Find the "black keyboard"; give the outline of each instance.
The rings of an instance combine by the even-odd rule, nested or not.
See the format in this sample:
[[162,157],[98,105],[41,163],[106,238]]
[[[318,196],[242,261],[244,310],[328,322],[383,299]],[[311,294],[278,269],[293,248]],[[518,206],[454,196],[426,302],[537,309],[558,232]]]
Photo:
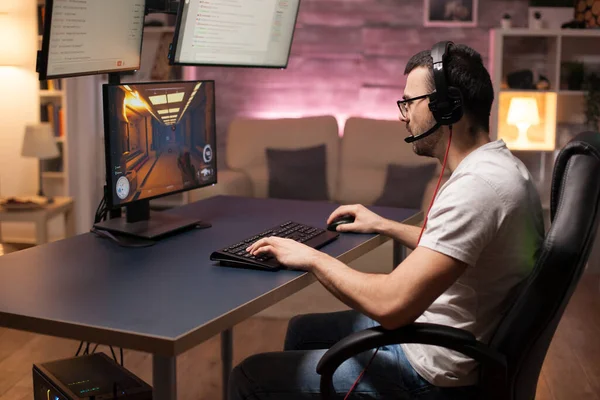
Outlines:
[[219,261],[221,265],[242,268],[273,270],[274,271],[284,268],[276,259],[269,255],[265,255],[255,256],[246,252],[246,248],[261,238],[273,236],[292,239],[316,249],[320,248],[338,238],[340,233],[325,230],[291,221],[289,221],[252,236],[212,253],[210,259],[214,261]]

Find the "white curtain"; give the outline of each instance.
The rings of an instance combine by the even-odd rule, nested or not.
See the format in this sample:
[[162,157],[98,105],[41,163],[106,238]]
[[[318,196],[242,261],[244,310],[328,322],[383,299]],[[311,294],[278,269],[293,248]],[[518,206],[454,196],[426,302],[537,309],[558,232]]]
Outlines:
[[96,209],[103,195],[103,187],[105,180],[103,115],[102,108],[102,76],[88,76],[67,79],[67,112],[68,140],[67,149],[68,193],[75,201],[76,228],[78,233],[87,232],[92,227]]

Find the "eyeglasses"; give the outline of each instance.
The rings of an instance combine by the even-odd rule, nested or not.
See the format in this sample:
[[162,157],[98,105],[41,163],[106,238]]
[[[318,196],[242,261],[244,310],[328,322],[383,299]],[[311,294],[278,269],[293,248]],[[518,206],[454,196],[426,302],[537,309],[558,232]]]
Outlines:
[[429,97],[435,93],[435,91],[428,94],[423,95],[407,99],[397,101],[397,104],[400,110],[401,114],[403,118],[407,118],[408,114],[408,104],[414,101],[423,99]]

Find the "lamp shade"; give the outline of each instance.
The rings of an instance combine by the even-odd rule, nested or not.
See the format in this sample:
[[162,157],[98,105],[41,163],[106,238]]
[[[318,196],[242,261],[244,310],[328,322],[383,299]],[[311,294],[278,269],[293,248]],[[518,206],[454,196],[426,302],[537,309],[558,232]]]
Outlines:
[[43,124],[31,125],[27,125],[24,137],[22,149],[22,157],[31,157],[41,159],[50,159],[59,157],[59,152],[53,132],[51,124],[47,123],[41,123]]
[[507,123],[511,125],[520,125],[527,126],[538,125],[540,122],[538,106],[535,98],[531,97],[513,97],[510,102],[507,119]]

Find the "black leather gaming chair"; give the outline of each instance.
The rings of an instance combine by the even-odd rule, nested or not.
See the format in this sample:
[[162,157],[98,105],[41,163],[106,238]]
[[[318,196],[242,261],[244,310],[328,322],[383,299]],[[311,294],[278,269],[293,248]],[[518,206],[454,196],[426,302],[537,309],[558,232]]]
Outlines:
[[479,399],[524,400],[534,400],[539,374],[552,338],[566,306],[582,274],[594,241],[598,220],[600,193],[600,133],[586,132],[578,135],[561,150],[554,167],[551,194],[551,227],[544,240],[542,250],[533,271],[526,281],[514,304],[503,318],[489,344],[478,342],[470,332],[441,325],[417,323],[392,331],[387,331],[378,326],[349,336],[337,343],[324,354],[317,367],[317,371],[321,376],[321,390],[324,398],[332,398],[332,375],[343,361],[366,350],[397,343],[418,343],[442,346],[461,352],[480,362]]

